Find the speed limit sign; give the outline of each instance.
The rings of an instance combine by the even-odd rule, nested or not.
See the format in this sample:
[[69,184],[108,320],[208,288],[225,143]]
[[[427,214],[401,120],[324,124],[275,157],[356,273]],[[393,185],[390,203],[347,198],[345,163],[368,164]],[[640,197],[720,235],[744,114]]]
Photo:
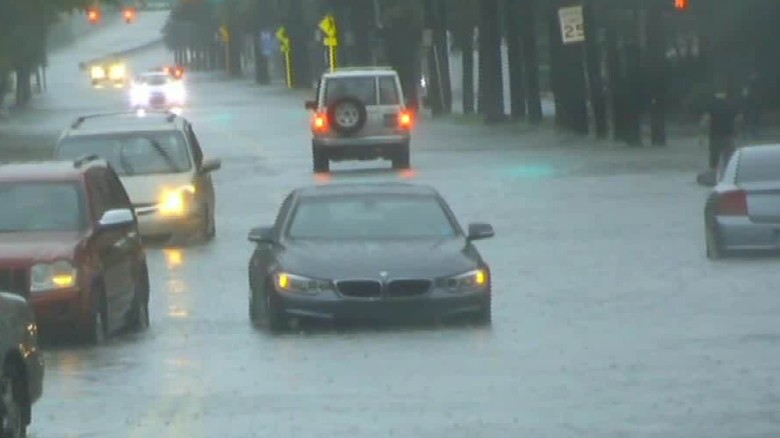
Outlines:
[[558,11],[563,43],[566,44],[570,44],[585,41],[585,36],[583,10],[581,6],[560,8]]

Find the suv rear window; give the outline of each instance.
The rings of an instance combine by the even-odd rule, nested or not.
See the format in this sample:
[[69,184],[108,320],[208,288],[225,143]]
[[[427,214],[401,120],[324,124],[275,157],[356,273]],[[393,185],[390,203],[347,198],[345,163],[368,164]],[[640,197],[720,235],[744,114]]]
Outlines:
[[337,101],[346,97],[350,97],[358,99],[365,105],[377,105],[376,88],[376,76],[350,76],[348,77],[339,77],[326,79],[324,101],[326,106],[332,105]]
[[772,149],[757,149],[753,150],[747,148],[740,151],[736,180],[739,183],[747,183],[777,181],[780,180],[780,148]]
[[399,105],[400,103],[395,77],[390,76],[379,77],[379,89],[380,105]]

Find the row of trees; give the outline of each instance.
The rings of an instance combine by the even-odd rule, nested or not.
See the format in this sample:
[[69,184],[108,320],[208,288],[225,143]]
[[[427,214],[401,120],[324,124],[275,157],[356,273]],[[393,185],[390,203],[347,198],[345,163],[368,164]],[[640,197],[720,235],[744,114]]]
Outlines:
[[[32,76],[38,69],[46,64],[46,49],[48,30],[51,25],[61,18],[62,14],[82,10],[95,1],[89,0],[0,0],[0,107],[10,85],[10,73],[16,73],[16,103],[23,106],[32,98]],[[115,3],[110,0],[105,3]]]

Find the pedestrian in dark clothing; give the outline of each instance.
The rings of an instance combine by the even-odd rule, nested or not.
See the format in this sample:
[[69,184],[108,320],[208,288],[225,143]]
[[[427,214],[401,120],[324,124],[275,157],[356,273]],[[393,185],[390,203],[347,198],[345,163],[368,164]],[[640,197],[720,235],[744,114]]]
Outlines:
[[739,106],[726,92],[716,93],[706,110],[705,119],[708,123],[709,127],[709,167],[714,170],[718,168],[719,164],[725,164],[730,157],[735,147],[736,125],[739,114]]
[[743,92],[744,106],[744,114],[745,130],[751,137],[756,138],[759,133],[761,113],[761,107],[759,78],[757,74],[753,74],[750,78]]

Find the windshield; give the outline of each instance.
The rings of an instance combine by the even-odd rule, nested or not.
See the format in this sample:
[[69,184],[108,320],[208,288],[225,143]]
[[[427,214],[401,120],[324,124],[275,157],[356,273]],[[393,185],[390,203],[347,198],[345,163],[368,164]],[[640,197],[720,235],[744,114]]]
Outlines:
[[71,231],[80,230],[85,222],[80,192],[76,184],[72,183],[14,183],[0,183],[0,214],[0,232],[39,231]]
[[138,82],[144,84],[155,86],[164,85],[170,82],[170,78],[166,75],[150,75],[148,76],[141,76]]
[[184,172],[190,170],[191,163],[186,144],[180,133],[173,131],[167,132],[140,132],[120,134],[70,137],[62,140],[57,151],[57,159],[74,160],[82,156],[95,154],[109,162],[120,176],[140,175]]
[[437,198],[430,196],[361,196],[359,197],[339,197],[305,198],[301,200],[294,214],[287,236],[292,239],[382,239],[405,238],[436,238],[453,237],[459,234]]

